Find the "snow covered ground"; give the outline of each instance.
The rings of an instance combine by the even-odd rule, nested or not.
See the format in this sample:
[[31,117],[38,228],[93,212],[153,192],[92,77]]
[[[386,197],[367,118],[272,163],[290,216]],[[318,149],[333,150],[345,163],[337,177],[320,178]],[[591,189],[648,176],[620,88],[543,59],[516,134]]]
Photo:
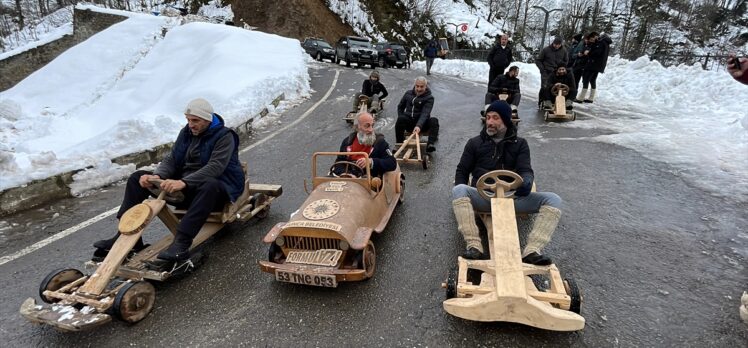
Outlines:
[[[634,150],[649,158],[670,164],[676,173],[695,184],[719,195],[732,196],[743,202],[748,201],[748,104],[745,97],[748,87],[736,82],[724,71],[705,71],[697,66],[680,66],[665,68],[645,57],[632,61],[611,57],[605,72],[597,78],[598,96],[594,104],[586,104],[576,109],[593,116],[579,118],[573,122],[547,124],[556,127],[608,129],[612,134],[583,138],[586,140],[617,144]],[[487,83],[488,67],[487,63],[458,60],[436,60],[431,71],[471,80]],[[540,84],[540,75],[536,65],[515,62],[519,66],[523,99],[536,97]],[[413,62],[413,68],[425,71],[425,62]]]
[[[183,108],[192,98],[203,97],[210,101],[229,126],[237,126],[255,116],[276,97],[282,94],[292,100],[308,96],[310,89],[304,53],[297,40],[229,26],[197,22],[175,27],[175,19],[117,11],[130,17],[70,49],[11,89],[0,93],[0,190],[71,170],[93,166],[100,168],[100,175],[131,171],[111,164],[109,159],[173,141],[179,129],[184,126]],[[160,36],[162,27],[172,27],[164,38]]]

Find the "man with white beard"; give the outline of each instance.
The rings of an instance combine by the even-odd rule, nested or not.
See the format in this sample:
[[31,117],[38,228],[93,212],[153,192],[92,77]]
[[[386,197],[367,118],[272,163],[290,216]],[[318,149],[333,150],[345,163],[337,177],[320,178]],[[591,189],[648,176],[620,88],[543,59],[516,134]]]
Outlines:
[[[553,192],[531,192],[534,176],[531,164],[529,147],[526,140],[517,136],[517,131],[511,120],[511,107],[504,100],[491,103],[485,113],[486,125],[479,135],[468,140],[457,168],[452,193],[452,204],[458,227],[467,244],[463,257],[469,259],[482,259],[484,250],[475,219],[475,211],[490,212],[492,203],[480,195],[475,187],[478,180],[483,174],[500,169],[514,171],[523,178],[523,184],[515,191],[514,206],[516,213],[537,213],[532,229],[528,236],[526,245],[522,253],[522,262],[537,265],[548,265],[552,263],[549,257],[541,254],[541,250],[549,241],[556,228],[561,215],[561,198]],[[472,174],[472,182],[468,181]]]
[[354,118],[354,126],[356,130],[344,139],[340,147],[340,152],[365,152],[369,154],[369,161],[362,155],[338,156],[336,161],[348,161],[355,162],[358,167],[365,169],[369,165],[372,176],[380,176],[386,172],[395,170],[397,166],[397,161],[393,156],[389,146],[382,134],[375,133],[373,116],[367,112],[361,112]]

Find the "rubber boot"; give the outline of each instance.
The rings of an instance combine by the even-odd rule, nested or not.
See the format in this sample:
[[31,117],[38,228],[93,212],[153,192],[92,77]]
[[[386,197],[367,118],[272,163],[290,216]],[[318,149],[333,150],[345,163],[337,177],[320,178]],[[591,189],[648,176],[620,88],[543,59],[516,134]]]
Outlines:
[[461,197],[452,201],[453,210],[458,224],[458,229],[462,235],[466,243],[466,252],[463,256],[470,259],[477,259],[482,258],[483,250],[478,227],[475,221],[475,213],[471,202],[468,197]]
[[579,94],[574,101],[578,103],[582,103],[585,100],[587,93],[588,90],[585,88],[583,88],[580,92]]
[[522,254],[523,262],[537,264],[550,264],[550,259],[542,255],[541,251],[549,242],[553,233],[557,226],[561,216],[561,210],[550,206],[541,206],[536,216],[532,229],[527,238],[527,244]]
[[585,99],[584,102],[587,103],[593,103],[596,96],[596,89],[591,89],[590,95],[589,98]]

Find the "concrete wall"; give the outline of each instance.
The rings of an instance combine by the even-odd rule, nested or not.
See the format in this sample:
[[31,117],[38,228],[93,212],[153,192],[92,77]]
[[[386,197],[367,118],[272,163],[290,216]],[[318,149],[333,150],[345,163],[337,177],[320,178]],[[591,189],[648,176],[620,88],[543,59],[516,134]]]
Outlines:
[[127,18],[125,17],[116,15],[100,13],[89,10],[81,10],[75,9],[74,14],[74,31],[73,35],[67,35],[57,40],[10,57],[0,61],[0,91],[6,90],[12,87],[22,80],[54,59],[68,49],[85,40],[97,33]]

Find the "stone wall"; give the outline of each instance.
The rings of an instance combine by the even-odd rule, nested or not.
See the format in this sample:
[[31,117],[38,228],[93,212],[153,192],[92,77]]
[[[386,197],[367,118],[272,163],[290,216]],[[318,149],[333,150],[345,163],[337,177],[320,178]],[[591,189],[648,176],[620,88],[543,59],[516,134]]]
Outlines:
[[90,10],[83,10],[75,9],[74,14],[74,31],[73,35],[67,35],[57,40],[10,57],[0,61],[0,91],[6,90],[12,87],[22,80],[54,59],[68,49],[85,40],[97,33],[127,18],[126,17],[115,15],[95,12]]

